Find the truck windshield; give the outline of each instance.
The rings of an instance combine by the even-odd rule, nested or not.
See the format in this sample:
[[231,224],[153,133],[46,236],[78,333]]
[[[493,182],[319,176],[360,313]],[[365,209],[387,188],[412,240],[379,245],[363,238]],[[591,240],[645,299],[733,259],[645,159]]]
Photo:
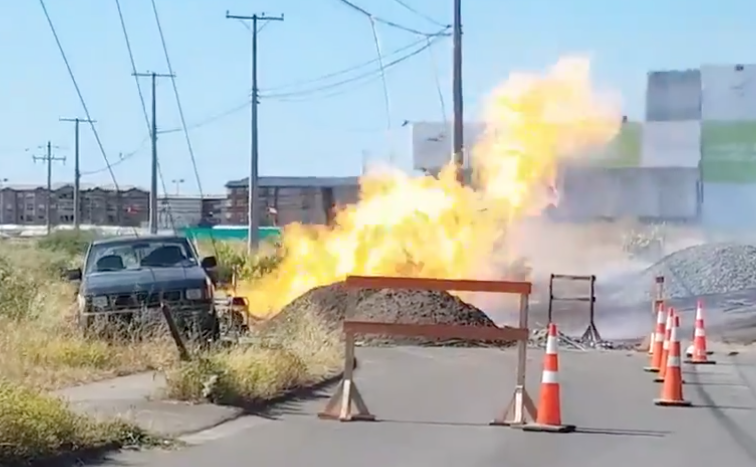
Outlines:
[[140,239],[132,242],[121,242],[93,245],[87,257],[85,273],[104,272],[139,269],[145,267],[161,267],[192,266],[197,264],[196,256],[186,239],[178,238],[165,240]]

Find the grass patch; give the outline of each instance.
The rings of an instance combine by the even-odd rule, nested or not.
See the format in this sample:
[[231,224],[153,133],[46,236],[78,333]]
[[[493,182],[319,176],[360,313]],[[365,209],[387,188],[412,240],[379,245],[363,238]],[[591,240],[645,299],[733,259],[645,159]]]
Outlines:
[[168,385],[168,396],[173,399],[189,401],[207,400],[221,404],[245,406],[278,397],[297,389],[319,383],[339,373],[343,364],[342,347],[339,334],[329,330],[313,316],[305,315],[289,321],[284,326],[268,331],[259,331],[252,336],[252,343],[247,346],[216,350],[201,358],[180,365],[166,374]]
[[120,420],[103,422],[73,413],[63,401],[46,395],[34,389],[5,381],[0,381],[0,465],[23,465],[57,457],[62,453],[85,456],[100,450],[113,449],[128,446],[141,446],[159,443],[159,439],[153,437],[140,428]]

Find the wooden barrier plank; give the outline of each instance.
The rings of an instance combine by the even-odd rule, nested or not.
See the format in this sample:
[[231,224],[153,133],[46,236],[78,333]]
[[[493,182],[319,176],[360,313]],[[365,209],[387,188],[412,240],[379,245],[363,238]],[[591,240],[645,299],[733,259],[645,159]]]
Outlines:
[[501,328],[494,327],[432,324],[407,324],[358,321],[344,321],[343,326],[343,332],[357,334],[388,335],[410,337],[420,337],[444,339],[463,339],[483,341],[525,341],[529,339],[529,329],[507,327]]
[[588,281],[595,280],[595,276],[591,275],[578,275],[558,274],[553,274],[550,276],[554,279],[576,280],[577,281]]
[[448,291],[459,291],[505,293],[525,295],[530,295],[532,291],[532,284],[528,282],[501,281],[456,280],[444,279],[414,278],[375,276],[355,276],[347,276],[345,283],[347,287],[358,288],[385,289],[406,289]]

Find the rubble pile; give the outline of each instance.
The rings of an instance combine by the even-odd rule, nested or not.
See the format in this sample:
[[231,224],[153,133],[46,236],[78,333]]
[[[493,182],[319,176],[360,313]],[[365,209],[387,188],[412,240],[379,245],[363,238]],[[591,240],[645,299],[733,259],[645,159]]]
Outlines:
[[665,295],[669,298],[682,298],[698,296],[724,294],[732,292],[756,288],[756,246],[747,244],[731,243],[712,243],[689,247],[668,255],[641,273],[627,284],[614,298],[627,303],[651,300],[652,287],[655,276],[665,276]]
[[[313,289],[296,299],[288,305],[275,317],[268,322],[272,326],[302,313],[310,313],[320,318],[325,325],[334,330],[340,329],[342,322],[347,318],[353,320],[411,324],[451,324],[455,325],[496,327],[496,325],[483,311],[446,292],[418,290],[347,290],[342,283],[338,283]],[[502,342],[439,341],[420,338],[415,338],[384,336],[361,336],[357,339],[364,345],[435,345],[478,346],[510,346],[514,343]]]

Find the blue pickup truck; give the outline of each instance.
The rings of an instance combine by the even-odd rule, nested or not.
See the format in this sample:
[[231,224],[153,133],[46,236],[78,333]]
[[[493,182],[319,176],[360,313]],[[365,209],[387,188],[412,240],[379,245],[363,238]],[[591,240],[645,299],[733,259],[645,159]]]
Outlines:
[[217,265],[216,258],[212,256],[201,258],[193,244],[186,237],[174,235],[156,235],[156,236],[122,237],[96,240],[91,243],[86,254],[83,267],[67,271],[68,280],[79,282],[77,314],[78,322],[86,332],[103,323],[112,324],[144,325],[162,319],[161,307],[166,306],[181,329],[192,335],[198,335],[205,339],[217,338],[218,331],[218,317],[214,305],[214,272]]

